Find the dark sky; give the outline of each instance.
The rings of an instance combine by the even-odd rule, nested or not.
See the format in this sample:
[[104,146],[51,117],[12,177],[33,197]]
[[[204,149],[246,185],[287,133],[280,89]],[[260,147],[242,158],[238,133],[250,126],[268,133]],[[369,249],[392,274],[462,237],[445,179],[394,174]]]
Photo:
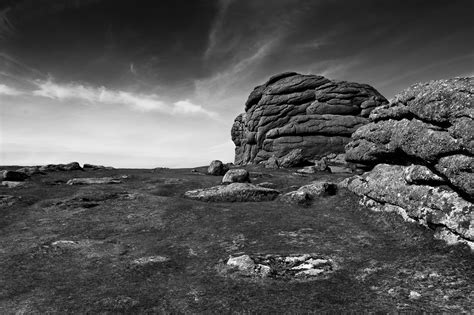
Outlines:
[[388,98],[414,82],[474,74],[474,0],[420,1],[360,0],[356,1],[330,0],[300,1],[296,0],[150,1],[96,0],[18,0],[0,2],[0,73],[1,147],[0,164],[14,163],[33,164],[68,159],[85,159],[120,166],[151,166],[155,165],[190,166],[215,158],[231,160],[233,153],[229,132],[233,117],[242,111],[245,100],[252,88],[273,74],[284,71],[321,74],[331,78],[370,83]]

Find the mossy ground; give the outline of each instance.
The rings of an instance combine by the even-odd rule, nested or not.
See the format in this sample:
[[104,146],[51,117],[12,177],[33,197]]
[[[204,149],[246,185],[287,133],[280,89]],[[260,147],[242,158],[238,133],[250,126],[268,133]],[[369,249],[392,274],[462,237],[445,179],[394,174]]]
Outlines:
[[[289,205],[276,201],[256,203],[207,203],[183,199],[184,191],[217,185],[222,177],[203,175],[205,169],[200,167],[199,172],[183,169],[76,171],[34,175],[24,187],[10,189],[0,186],[0,193],[21,197],[14,205],[0,207],[0,313],[159,313],[250,312],[265,313],[341,311],[388,311],[467,312],[474,311],[474,259],[470,251],[463,246],[446,246],[443,242],[433,240],[431,232],[425,228],[405,223],[397,215],[372,212],[358,205],[357,198],[347,191],[317,200],[310,206]],[[229,255],[254,254],[272,254],[283,255],[316,253],[334,260],[339,268],[329,277],[312,281],[291,281],[227,277],[217,270]],[[270,170],[250,168],[254,183],[273,182],[282,193],[321,178],[336,180],[344,175],[317,174],[305,177],[294,175],[291,170]],[[129,175],[122,184],[110,185],[71,186],[63,184],[72,177],[96,177]],[[150,256],[161,256],[169,259],[149,264],[134,264],[134,260]],[[75,242],[70,246],[53,245],[58,240]],[[420,293],[419,299],[410,298],[411,290]]]

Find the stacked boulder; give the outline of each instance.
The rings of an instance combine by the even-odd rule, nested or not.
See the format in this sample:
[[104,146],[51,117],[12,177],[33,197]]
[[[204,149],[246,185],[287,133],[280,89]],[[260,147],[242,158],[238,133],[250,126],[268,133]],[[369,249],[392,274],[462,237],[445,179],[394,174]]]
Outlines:
[[305,160],[311,160],[332,153],[344,153],[344,147],[350,140],[350,136],[357,128],[367,124],[369,115],[375,107],[388,103],[386,99],[372,87],[366,84],[330,80],[322,76],[312,75],[304,75],[292,72],[274,75],[264,84],[256,87],[251,93],[245,105],[245,113],[239,115],[235,120],[231,131],[232,139],[236,146],[235,151],[235,164],[243,165],[248,164],[256,164],[267,161],[272,167],[276,167],[280,164],[294,166],[293,160],[295,155],[300,163]]
[[474,77],[433,81],[412,86],[398,95],[389,103],[373,110],[370,116],[371,123],[362,126],[352,136],[352,141],[346,147],[346,159],[350,162],[365,164],[370,168],[375,166],[372,171],[347,181],[347,187],[362,197],[366,204],[385,210],[396,210],[408,219],[420,222],[436,230],[438,235],[452,242],[460,241],[474,246],[474,173]]

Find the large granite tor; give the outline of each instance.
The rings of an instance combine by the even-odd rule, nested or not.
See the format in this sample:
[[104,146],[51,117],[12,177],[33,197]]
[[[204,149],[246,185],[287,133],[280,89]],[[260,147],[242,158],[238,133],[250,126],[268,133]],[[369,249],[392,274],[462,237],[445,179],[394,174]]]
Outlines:
[[350,140],[351,135],[356,129],[369,122],[367,118],[374,107],[388,103],[386,99],[370,85],[341,81],[330,80],[322,76],[312,75],[304,75],[292,72],[274,75],[264,84],[256,87],[251,93],[245,105],[245,112],[236,117],[231,131],[232,139],[236,146],[235,151],[235,163],[240,165],[247,164],[256,164],[267,160],[271,157],[282,158],[295,149],[301,149],[305,159],[314,159],[332,153],[344,153],[344,147]]

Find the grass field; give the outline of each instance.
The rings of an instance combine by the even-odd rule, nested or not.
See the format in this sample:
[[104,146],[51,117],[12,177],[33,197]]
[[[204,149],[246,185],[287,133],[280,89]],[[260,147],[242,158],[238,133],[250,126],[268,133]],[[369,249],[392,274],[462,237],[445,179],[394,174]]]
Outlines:
[[[204,175],[205,168],[198,168],[199,172],[193,172],[189,169],[129,169],[59,172],[33,176],[23,187],[15,188],[0,187],[0,195],[14,195],[13,203],[0,205],[0,313],[206,313],[210,312],[263,313],[390,311],[474,312],[474,259],[470,251],[463,246],[446,246],[443,242],[433,240],[430,230],[404,222],[394,214],[372,212],[358,205],[357,197],[346,191],[317,200],[310,206],[284,204],[278,201],[255,203],[207,203],[183,199],[184,191],[217,185],[222,177]],[[280,255],[314,253],[330,258],[337,263],[338,269],[328,277],[308,281],[226,276],[219,269],[229,256],[274,254]],[[345,175],[317,174],[304,177],[296,175],[290,170],[272,170],[249,168],[254,183],[273,182],[284,193],[317,179],[341,180]],[[75,177],[100,177],[104,176],[126,177],[121,184],[76,186],[65,185],[66,180]]]

